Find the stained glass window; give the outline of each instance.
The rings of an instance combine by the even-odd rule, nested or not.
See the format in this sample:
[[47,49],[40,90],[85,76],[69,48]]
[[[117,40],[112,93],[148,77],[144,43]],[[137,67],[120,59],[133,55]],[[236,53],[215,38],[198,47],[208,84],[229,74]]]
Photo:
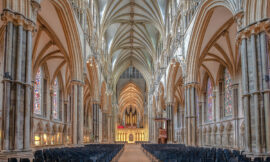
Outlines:
[[213,109],[213,89],[212,84],[210,79],[209,77],[207,84],[207,117],[208,121],[212,121],[213,117],[212,111]]
[[37,114],[41,115],[42,111],[41,109],[42,101],[41,95],[42,93],[42,72],[41,68],[39,68],[36,74],[34,89],[34,113]]
[[59,85],[57,77],[54,81],[53,88],[53,99],[52,103],[53,101],[53,106],[52,110],[53,116],[54,119],[58,119],[59,117],[58,113],[59,115]]
[[228,70],[226,69],[225,68],[224,75],[224,87],[225,89],[224,102],[225,105],[223,106],[225,107],[224,111],[225,117],[227,116],[231,116],[232,114],[232,88],[231,90],[232,81]]

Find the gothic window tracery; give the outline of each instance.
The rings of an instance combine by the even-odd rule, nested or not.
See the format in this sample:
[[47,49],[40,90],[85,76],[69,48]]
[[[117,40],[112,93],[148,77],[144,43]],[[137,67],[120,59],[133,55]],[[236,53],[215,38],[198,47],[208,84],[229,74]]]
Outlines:
[[232,91],[231,87],[232,85],[232,81],[228,70],[226,68],[224,71],[224,116],[227,117],[232,115]]
[[212,113],[213,109],[213,89],[212,84],[210,78],[208,78],[207,85],[207,89],[206,94],[207,92],[206,97],[206,105],[207,111],[206,109],[207,115],[207,121],[212,121],[213,117]]
[[57,77],[54,81],[53,86],[53,96],[52,103],[53,101],[52,107],[53,119],[59,119],[59,82]]
[[42,80],[43,78],[42,76],[43,72],[42,74],[42,70],[43,69],[39,68],[36,74],[34,89],[34,113],[40,115],[42,114]]

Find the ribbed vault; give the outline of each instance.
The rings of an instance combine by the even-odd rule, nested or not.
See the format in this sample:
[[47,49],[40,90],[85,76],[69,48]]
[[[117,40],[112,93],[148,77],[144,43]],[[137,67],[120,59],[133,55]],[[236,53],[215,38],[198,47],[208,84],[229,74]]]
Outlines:
[[120,114],[122,114],[126,108],[132,107],[136,109],[138,113],[139,112],[142,116],[144,110],[143,107],[144,101],[143,103],[144,99],[142,92],[139,87],[135,84],[130,82],[131,83],[126,84],[122,89],[119,96],[119,102],[118,100],[120,110]]
[[123,0],[117,1],[109,0],[107,1],[103,0],[98,1],[100,13],[101,23],[100,29],[101,37],[99,44],[105,43],[107,48],[105,53],[107,53],[111,62],[112,69],[114,73],[117,73],[117,69],[125,62],[140,62],[141,65],[143,65],[143,70],[150,73],[153,67],[153,62],[156,57],[156,51],[158,43],[161,39],[164,34],[165,30],[165,18],[164,14],[166,10],[167,2],[162,0],[141,0],[137,1],[131,0]]

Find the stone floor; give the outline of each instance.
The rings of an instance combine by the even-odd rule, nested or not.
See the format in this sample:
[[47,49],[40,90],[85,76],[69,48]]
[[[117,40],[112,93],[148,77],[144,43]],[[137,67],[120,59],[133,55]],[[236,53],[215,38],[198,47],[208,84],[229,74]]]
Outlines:
[[137,144],[126,144],[124,150],[119,159],[118,162],[151,162],[151,161],[142,150],[141,146]]

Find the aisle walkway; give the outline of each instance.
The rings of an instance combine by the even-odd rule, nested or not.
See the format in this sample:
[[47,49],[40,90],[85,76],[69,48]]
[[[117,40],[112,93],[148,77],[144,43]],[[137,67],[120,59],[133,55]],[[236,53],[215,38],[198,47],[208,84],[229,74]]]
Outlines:
[[124,151],[120,157],[118,162],[151,162],[151,161],[142,150],[140,146],[141,145],[131,144],[126,144]]

